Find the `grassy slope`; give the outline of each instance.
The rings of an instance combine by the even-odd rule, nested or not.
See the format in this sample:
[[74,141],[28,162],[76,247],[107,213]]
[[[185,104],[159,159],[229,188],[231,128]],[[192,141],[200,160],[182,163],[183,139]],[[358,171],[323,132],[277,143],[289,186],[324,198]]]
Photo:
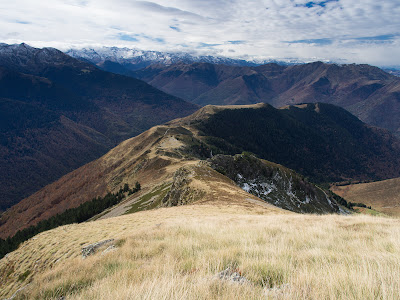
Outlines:
[[[280,211],[249,203],[220,202],[159,209],[93,222],[89,224],[69,225],[39,235],[1,261],[2,279],[0,289],[0,297],[11,296],[19,287],[32,283],[19,293],[17,299],[57,299],[61,296],[72,299],[260,299],[266,296],[288,299],[399,299],[400,285],[398,280],[400,273],[400,220],[367,216],[327,216],[284,214]],[[120,239],[118,250],[103,255],[98,253],[83,261],[80,256],[80,248],[88,244],[111,238]],[[242,285],[216,279],[215,274],[229,267],[236,269],[250,282]]]
[[357,184],[344,186],[335,186],[331,188],[335,193],[352,202],[363,203],[382,213],[393,216],[400,216],[400,178],[391,179],[377,182]]
[[[178,125],[179,119],[172,125],[163,125],[154,127],[138,136],[125,141],[100,158],[66,175],[9,209],[0,219],[0,237],[5,238],[13,235],[19,230],[37,223],[69,208],[77,207],[82,203],[98,196],[103,196],[108,192],[116,192],[125,182],[134,187],[135,182],[139,181],[143,190],[138,194],[127,198],[117,210],[113,209],[105,213],[104,217],[116,216],[123,214],[128,210],[135,211],[144,207],[149,200],[161,200],[163,193],[159,193],[157,199],[151,199],[154,195],[147,197],[146,195],[155,191],[158,187],[171,181],[175,171],[181,167],[196,164],[198,159],[180,151],[179,148],[184,145],[185,140],[190,141],[192,134],[188,129],[195,131],[191,127],[184,128]],[[227,190],[232,191],[236,197],[244,192],[231,181]],[[211,196],[219,188],[214,181],[213,186]],[[155,208],[156,204],[149,206]]]
[[104,156],[68,174],[12,207],[2,216],[0,226],[0,237],[6,237],[14,234],[18,230],[35,224],[41,220],[46,219],[69,208],[76,207],[82,203],[98,196],[103,196],[108,192],[113,192],[125,183],[132,186],[139,180],[145,192],[149,184],[153,185],[163,181],[165,177],[179,167],[181,162],[176,159],[167,157],[161,158],[154,153],[158,150],[153,146],[168,129],[160,126],[153,128],[138,136],[123,142],[117,147],[111,150]]
[[[59,299],[62,295],[69,299],[236,299],[241,298],[259,299],[268,296],[286,299],[302,298],[311,299],[397,299],[400,291],[398,279],[400,272],[400,220],[367,216],[322,216],[298,215],[281,210],[259,201],[232,184],[225,176],[216,177],[212,170],[195,161],[185,161],[184,166],[190,171],[191,181],[188,187],[205,191],[204,199],[192,205],[148,211],[76,225],[69,225],[43,233],[26,242],[18,249],[0,261],[0,297],[10,297],[17,289],[32,283],[16,295],[22,299]],[[126,172],[136,169],[141,153],[147,153],[149,161],[143,165],[143,172],[140,176],[147,191],[135,197],[144,202],[164,192],[160,187],[167,185],[166,176],[181,166],[182,160],[154,169],[154,164],[160,165],[155,152],[170,150],[180,144],[178,140],[170,138],[164,127],[152,130],[161,132],[152,136],[151,132],[140,136],[142,148],[134,157],[120,165],[120,160],[135,150],[136,143],[128,141],[105,156],[102,163],[116,171],[108,176],[117,179]],[[118,250],[103,255],[99,253],[85,260],[80,258],[80,251],[83,246],[111,238],[118,239]],[[248,284],[238,285],[216,279],[214,275],[228,267],[236,268],[249,280]],[[134,208],[135,201],[121,213]],[[160,135],[164,138],[156,143]],[[151,172],[146,172],[146,164]]]

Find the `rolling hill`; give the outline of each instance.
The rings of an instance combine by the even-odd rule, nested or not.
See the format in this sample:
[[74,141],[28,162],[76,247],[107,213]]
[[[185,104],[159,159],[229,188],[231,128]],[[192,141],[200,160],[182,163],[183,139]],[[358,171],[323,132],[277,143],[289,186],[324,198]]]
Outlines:
[[[139,193],[129,197],[120,205],[105,213],[101,218],[106,218],[156,207],[172,206],[202,202],[229,201],[233,198],[240,202],[258,202],[265,206],[265,201],[284,208],[292,208],[293,211],[326,213],[340,211],[334,201],[330,204],[329,196],[314,186],[301,176],[279,165],[261,161],[256,158],[244,160],[241,164],[251,169],[253,165],[258,165],[259,173],[245,172],[239,184],[220,173],[218,155],[210,161],[200,160],[197,154],[198,147],[202,147],[201,142],[188,127],[175,124],[154,127],[140,135],[125,141],[102,157],[66,175],[15,205],[4,213],[0,220],[1,238],[13,235],[19,230],[39,222],[98,196],[103,196],[108,192],[114,192],[126,183],[133,187],[136,181],[140,182],[142,189]],[[266,183],[275,188],[262,200],[258,197],[265,192],[262,188]],[[253,186],[253,190],[246,189],[244,183],[252,184],[255,179],[259,181],[260,187]],[[314,207],[310,207],[307,197],[313,202]],[[275,181],[277,177],[281,179],[278,186]],[[276,203],[279,194],[280,202]],[[297,203],[294,208],[292,203]]]
[[362,203],[368,206],[372,206],[376,210],[390,216],[400,216],[400,177],[391,179],[375,182],[339,186],[332,186],[330,190],[352,202],[358,203]]
[[136,135],[157,124],[189,114],[196,110],[196,106],[162,92],[139,80],[102,71],[90,64],[79,61],[53,48],[36,49],[25,44],[11,45],[0,44],[0,51],[0,210],[4,210],[65,174],[100,156],[123,140]]

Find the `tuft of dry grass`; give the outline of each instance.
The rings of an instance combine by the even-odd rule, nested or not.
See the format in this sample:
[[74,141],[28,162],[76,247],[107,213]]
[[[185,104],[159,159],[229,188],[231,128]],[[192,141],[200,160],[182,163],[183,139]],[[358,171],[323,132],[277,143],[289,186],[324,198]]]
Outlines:
[[[15,265],[7,283],[1,286],[1,296],[9,296],[17,289],[30,281],[30,285],[17,294],[17,299],[57,299],[63,296],[67,299],[387,299],[400,299],[400,220],[369,216],[307,215],[285,214],[257,206],[251,207],[202,204],[155,210],[83,224],[66,226],[41,234],[1,261],[0,268],[7,262]],[[119,240],[117,250],[104,254],[98,253],[84,260],[80,256],[80,248],[86,244],[113,237]],[[247,282],[243,284],[217,278],[216,274],[228,268],[234,270],[246,278]],[[43,258],[49,262],[57,258],[58,262],[32,267],[32,260]],[[27,270],[31,272],[23,283],[18,280],[18,276]]]

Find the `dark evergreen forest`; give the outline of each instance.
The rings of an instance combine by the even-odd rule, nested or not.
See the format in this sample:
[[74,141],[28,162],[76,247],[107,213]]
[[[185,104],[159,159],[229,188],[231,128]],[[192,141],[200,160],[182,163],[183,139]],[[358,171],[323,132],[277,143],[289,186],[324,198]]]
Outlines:
[[31,226],[25,229],[18,231],[15,235],[4,240],[0,238],[0,259],[10,252],[16,250],[21,243],[42,232],[61,226],[74,223],[79,223],[84,222],[108,208],[120,203],[126,196],[126,194],[130,195],[139,191],[141,187],[137,181],[135,187],[131,189],[127,183],[116,193],[109,193],[103,197],[94,198],[90,201],[83,203],[78,207],[69,209],[46,220],[41,221],[34,226]]

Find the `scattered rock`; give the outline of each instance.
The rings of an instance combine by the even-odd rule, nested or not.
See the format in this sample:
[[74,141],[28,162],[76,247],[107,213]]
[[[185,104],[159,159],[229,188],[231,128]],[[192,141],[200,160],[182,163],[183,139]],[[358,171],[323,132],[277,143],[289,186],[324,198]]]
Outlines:
[[225,280],[241,284],[249,283],[249,279],[248,281],[244,276],[242,276],[240,271],[236,269],[234,270],[230,268],[228,268],[217,274],[217,277],[222,280]]
[[105,254],[109,252],[115,251],[117,249],[115,245],[113,244],[109,246],[101,253],[104,254]]
[[200,199],[204,196],[205,192],[199,189],[189,186],[195,176],[196,175],[192,167],[180,167],[174,174],[172,186],[166,195],[162,200],[162,206],[167,207],[178,206],[187,204],[192,203]]
[[[108,239],[110,240],[106,240],[95,243],[82,248],[81,253],[82,251],[82,258],[85,258],[95,253],[99,247],[100,247],[107,244],[115,240],[113,239]],[[114,244],[113,246],[115,247]]]

